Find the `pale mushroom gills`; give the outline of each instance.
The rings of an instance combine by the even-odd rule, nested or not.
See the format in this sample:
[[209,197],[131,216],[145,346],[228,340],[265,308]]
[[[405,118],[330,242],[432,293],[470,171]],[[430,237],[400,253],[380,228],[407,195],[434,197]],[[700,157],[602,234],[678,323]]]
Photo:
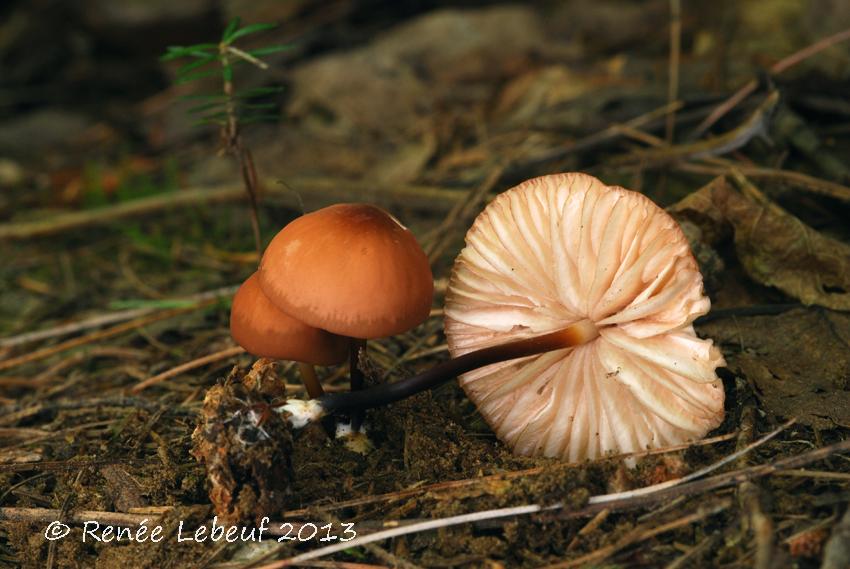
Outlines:
[[479,216],[467,234],[466,245],[455,264],[446,295],[445,328],[450,352],[454,357],[486,347],[556,331],[585,320],[597,328],[598,335],[578,346],[490,365],[461,375],[460,384],[502,441],[520,455],[541,455],[577,460],[667,446],[700,438],[723,421],[724,390],[714,370],[725,362],[710,340],[697,338],[691,322],[710,309],[710,300],[703,294],[702,278],[684,235],[674,219],[643,195],[617,187],[610,187],[588,175],[573,173],[534,178],[498,196]]

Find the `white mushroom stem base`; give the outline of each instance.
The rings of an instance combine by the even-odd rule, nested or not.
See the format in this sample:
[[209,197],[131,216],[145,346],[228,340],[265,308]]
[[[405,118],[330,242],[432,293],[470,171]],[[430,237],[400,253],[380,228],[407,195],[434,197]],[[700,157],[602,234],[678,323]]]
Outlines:
[[326,415],[327,413],[319,400],[315,399],[310,400],[290,399],[282,406],[277,408],[278,412],[288,414],[288,418],[291,425],[295,428],[302,428],[309,423],[317,421]]
[[595,323],[585,319],[560,330],[470,352],[437,365],[421,374],[393,383],[387,383],[359,391],[344,393],[328,394],[310,401],[291,399],[279,410],[289,413],[291,424],[297,429],[332,412],[347,412],[383,406],[435,387],[460,375],[491,364],[577,346],[592,341],[600,335]]

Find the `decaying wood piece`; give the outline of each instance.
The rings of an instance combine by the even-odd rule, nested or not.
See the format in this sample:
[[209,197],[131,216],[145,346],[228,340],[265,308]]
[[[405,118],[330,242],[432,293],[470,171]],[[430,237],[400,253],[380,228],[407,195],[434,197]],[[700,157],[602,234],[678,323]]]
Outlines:
[[[272,401],[267,387],[259,391],[255,387],[271,383],[267,369],[274,364],[268,360],[259,360],[248,375],[251,381],[243,383],[233,374],[226,381],[208,389],[197,427],[192,436],[193,446],[192,455],[206,467],[209,485],[209,496],[219,520],[224,524],[256,523],[264,516],[272,517],[281,512],[291,476],[292,437],[287,424],[269,407]],[[258,377],[265,377],[265,382],[258,381]]]

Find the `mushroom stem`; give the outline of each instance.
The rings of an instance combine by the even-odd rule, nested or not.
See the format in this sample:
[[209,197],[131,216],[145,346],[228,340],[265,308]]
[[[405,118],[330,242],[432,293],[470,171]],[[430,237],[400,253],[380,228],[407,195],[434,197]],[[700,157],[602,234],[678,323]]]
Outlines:
[[[359,365],[361,352],[366,350],[366,339],[349,338],[349,358],[350,390],[353,392],[362,390],[364,386],[364,375]],[[353,410],[351,417],[351,428],[353,432],[358,432],[363,422],[364,416],[363,410]]]
[[349,338],[349,357],[350,387],[351,391],[355,391],[363,389],[364,383],[364,376],[362,371],[360,370],[359,363],[361,351],[365,350],[366,344],[366,340],[355,338]]
[[298,367],[302,381],[310,398],[315,399],[319,398],[325,395],[324,390],[316,375],[314,366],[311,364],[302,362],[298,362]]
[[[476,350],[439,364],[418,375],[392,383],[386,383],[363,390],[346,393],[328,394],[313,402],[305,416],[293,419],[293,424],[315,419],[327,413],[363,410],[392,403],[439,385],[457,376],[487,365],[580,345],[589,342],[600,335],[596,326],[588,320],[582,320],[563,329],[538,336]],[[285,408],[291,412],[301,406],[290,400]]]

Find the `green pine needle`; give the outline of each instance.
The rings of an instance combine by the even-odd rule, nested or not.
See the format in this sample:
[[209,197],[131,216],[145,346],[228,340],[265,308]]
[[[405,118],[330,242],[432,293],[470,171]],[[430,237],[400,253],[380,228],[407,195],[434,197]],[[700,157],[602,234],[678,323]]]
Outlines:
[[[201,43],[188,46],[169,46],[160,59],[164,61],[187,60],[177,69],[175,83],[184,84],[210,77],[220,77],[223,83],[233,83],[235,66],[241,63],[254,63],[261,57],[291,49],[291,45],[280,44],[261,47],[242,51],[232,48],[241,57],[222,57],[221,53],[227,53],[234,42],[247,36],[276,28],[276,23],[256,23],[241,27],[241,18],[233,18],[227,24],[222,34],[220,43]],[[242,123],[277,121],[280,117],[272,112],[278,105],[261,98],[276,95],[284,89],[279,86],[264,86],[238,91],[229,95],[236,110],[238,120]],[[203,93],[180,96],[181,99],[198,101],[186,111],[192,115],[200,115],[194,124],[225,124],[228,118],[227,109],[228,95],[221,93]],[[245,54],[255,59],[250,60]]]
[[278,24],[268,23],[258,23],[256,24],[249,25],[236,31],[229,36],[224,36],[227,38],[223,41],[229,44],[238,39],[248,35],[275,28]]

